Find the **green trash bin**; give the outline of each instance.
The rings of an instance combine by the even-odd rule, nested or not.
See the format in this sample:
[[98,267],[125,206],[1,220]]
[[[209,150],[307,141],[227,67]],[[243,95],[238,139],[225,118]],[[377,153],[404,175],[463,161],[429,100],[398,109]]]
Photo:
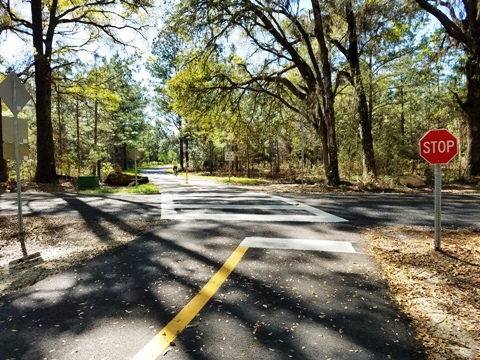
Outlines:
[[81,190],[81,189],[98,188],[99,186],[99,177],[97,176],[79,176],[78,179],[78,189]]

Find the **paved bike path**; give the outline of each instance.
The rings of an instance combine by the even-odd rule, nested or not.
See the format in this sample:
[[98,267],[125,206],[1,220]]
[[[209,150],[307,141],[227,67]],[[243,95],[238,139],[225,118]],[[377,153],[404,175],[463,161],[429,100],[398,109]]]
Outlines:
[[324,223],[166,220],[163,224],[129,244],[102,255],[70,270],[47,279],[0,300],[0,359],[131,359],[176,316],[224,264],[227,258],[248,238],[314,239],[350,242],[356,252],[331,252],[307,250],[250,247],[220,288],[197,314],[189,325],[159,357],[167,359],[377,359],[424,359],[421,347],[415,340],[407,321],[390,300],[385,282],[378,277],[378,268],[362,250],[362,240],[348,223]]

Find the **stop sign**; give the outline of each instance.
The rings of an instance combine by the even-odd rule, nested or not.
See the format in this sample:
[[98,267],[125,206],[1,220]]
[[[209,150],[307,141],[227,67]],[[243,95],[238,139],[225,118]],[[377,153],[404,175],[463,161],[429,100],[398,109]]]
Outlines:
[[431,164],[447,164],[451,159],[457,155],[458,151],[458,143],[457,138],[445,129],[435,129],[427,132],[419,141],[420,147],[420,155]]

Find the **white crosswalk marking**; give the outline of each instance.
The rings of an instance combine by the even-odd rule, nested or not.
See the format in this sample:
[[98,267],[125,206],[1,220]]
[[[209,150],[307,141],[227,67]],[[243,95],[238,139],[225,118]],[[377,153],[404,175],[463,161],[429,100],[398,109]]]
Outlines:
[[247,237],[241,242],[240,246],[245,246],[255,248],[264,248],[290,250],[303,250],[314,251],[331,252],[354,253],[356,252],[350,241],[337,241],[313,239],[299,239],[277,238],[253,237]]
[[290,222],[346,222],[347,220],[302,203],[279,196],[251,192],[219,191],[202,191],[198,188],[193,191],[178,191],[171,189],[162,192],[162,208],[161,215],[163,219],[182,220],[206,220],[229,221]]

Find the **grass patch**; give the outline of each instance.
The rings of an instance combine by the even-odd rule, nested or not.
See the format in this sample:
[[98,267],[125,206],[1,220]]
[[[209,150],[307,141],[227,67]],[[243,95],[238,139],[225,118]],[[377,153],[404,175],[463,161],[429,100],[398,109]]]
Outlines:
[[255,178],[239,177],[231,176],[230,178],[227,176],[221,176],[207,175],[199,173],[189,173],[189,177],[207,180],[215,181],[231,185],[259,185],[263,183],[262,179]]
[[[137,175],[140,176],[140,172],[143,170],[153,169],[152,165],[146,165],[144,166],[137,166]],[[135,176],[135,168],[128,168],[130,169],[123,170],[122,173],[130,175]]]
[[142,184],[137,186],[119,187],[109,187],[103,186],[99,188],[95,189],[87,189],[79,191],[80,193],[85,194],[114,194],[118,193],[139,194],[156,194],[160,193],[156,185],[150,183],[146,184]]
[[260,185],[260,183],[261,183],[259,179],[252,178],[238,177],[231,177],[230,179],[227,177],[219,177],[217,181],[219,181],[227,184],[242,185]]
[[127,187],[124,191],[128,193],[139,194],[156,194],[160,193],[156,185],[150,183],[146,184],[139,185],[135,187]]

